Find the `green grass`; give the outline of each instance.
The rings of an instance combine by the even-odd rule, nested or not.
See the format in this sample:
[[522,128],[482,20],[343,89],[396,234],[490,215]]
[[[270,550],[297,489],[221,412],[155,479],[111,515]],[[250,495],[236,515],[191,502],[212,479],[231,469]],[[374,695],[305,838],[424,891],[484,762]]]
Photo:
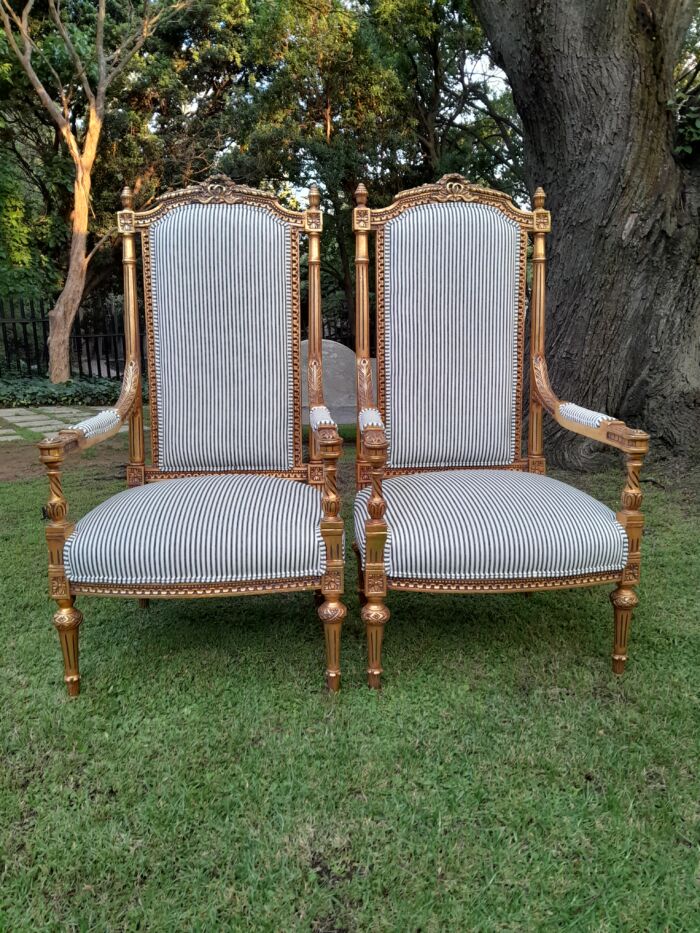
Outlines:
[[[3,575],[0,686],[3,767],[0,776],[0,834],[4,856],[0,886],[0,929],[421,931],[506,930],[699,930],[700,811],[698,673],[700,657],[698,505],[687,486],[655,472],[667,488],[647,484],[643,577],[627,675],[617,680],[610,671],[612,616],[606,588],[529,596],[444,597],[392,594],[385,647],[386,687],[377,695],[364,688],[364,638],[359,621],[353,558],[348,559],[349,614],[343,637],[343,692],[331,698],[322,691],[323,645],[311,595],[205,601],[154,601],[142,612],[134,600],[82,599],[82,696],[68,701],[45,582],[46,560],[40,511],[47,490],[42,479],[1,485]],[[123,486],[95,459],[73,467],[65,483],[74,516]],[[605,501],[615,502],[623,478],[620,470],[587,480]]]

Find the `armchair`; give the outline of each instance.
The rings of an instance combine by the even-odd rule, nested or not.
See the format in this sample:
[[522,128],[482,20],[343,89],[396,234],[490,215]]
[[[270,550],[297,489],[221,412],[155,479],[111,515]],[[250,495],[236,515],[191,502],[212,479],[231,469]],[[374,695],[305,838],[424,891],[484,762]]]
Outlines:
[[[78,632],[83,617],[74,600],[81,594],[136,597],[144,607],[150,598],[177,598],[315,591],[326,640],[326,684],[331,691],[340,688],[339,645],[343,616],[343,530],[335,475],[342,442],[323,400],[320,291],[320,194],[311,187],[308,211],[290,211],[267,193],[235,185],[221,175],[207,182],[161,196],[147,211],[135,212],[131,192],[125,188],[118,224],[123,240],[126,362],[122,390],[116,406],[42,441],[39,446],[51,488],[46,508],[50,595],[59,605],[53,621],[60,638],[69,695],[79,694]],[[129,422],[128,489],[106,500],[73,525],[62,488],[61,469],[64,457],[109,438]],[[302,233],[309,239],[309,396],[313,411],[308,463],[302,459],[299,247]],[[146,458],[142,407],[135,236],[141,238],[151,427],[149,463]]]
[[[459,175],[447,175],[434,184],[403,192],[385,209],[369,210],[365,185],[357,187],[353,224],[356,240],[356,351],[358,415],[357,489],[354,517],[362,611],[368,638],[368,684],[380,687],[383,631],[390,614],[385,601],[389,589],[434,593],[526,592],[612,583],[614,615],[613,671],[624,671],[632,610],[637,604],[642,526],[639,475],[649,436],[609,416],[556,398],[549,383],[544,355],[545,291],[545,237],[551,225],[542,189],[536,190],[532,212],[519,209],[505,194],[471,185]],[[626,459],[626,481],[618,514],[579,490],[546,476],[543,441],[544,410],[563,427],[621,450]],[[530,318],[530,388],[527,455],[522,454],[523,369],[528,241],[532,240]],[[369,235],[376,238],[376,305],[377,395],[375,400],[369,356]]]

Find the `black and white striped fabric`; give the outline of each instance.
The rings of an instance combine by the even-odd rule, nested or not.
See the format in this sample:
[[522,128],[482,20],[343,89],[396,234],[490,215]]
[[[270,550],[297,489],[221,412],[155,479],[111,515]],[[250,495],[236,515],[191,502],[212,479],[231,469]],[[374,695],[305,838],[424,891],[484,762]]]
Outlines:
[[[523,579],[561,577],[621,570],[626,564],[628,545],[626,533],[609,508],[577,489],[547,477],[517,471],[495,470],[459,470],[401,475],[383,481],[388,535],[385,556],[386,573],[393,578],[460,580]],[[370,488],[359,491],[355,503],[355,536],[365,561],[365,525]]]
[[174,208],[149,228],[157,393],[159,467],[164,470],[287,469],[293,467],[293,435],[291,250],[289,226],[264,208],[245,204],[192,204]]
[[79,520],[63,551],[67,578],[72,582],[129,584],[216,583],[320,576],[325,571],[325,547],[319,530],[322,513],[320,489],[301,482],[271,476],[248,474],[214,474],[165,480],[129,489],[112,497]]
[[590,427],[597,428],[604,421],[609,421],[614,420],[607,414],[590,410],[582,407],[570,402],[564,402],[560,404],[559,413],[563,416],[577,423]]
[[516,394],[520,227],[496,208],[474,203],[453,202],[421,205],[408,210],[386,224],[384,246],[385,272],[385,321],[386,423],[390,467],[424,467],[496,465],[511,463],[515,456]]
[[97,414],[76,424],[71,426],[71,430],[79,430],[84,434],[86,438],[91,438],[107,432],[120,424],[121,419],[116,409],[106,409]]

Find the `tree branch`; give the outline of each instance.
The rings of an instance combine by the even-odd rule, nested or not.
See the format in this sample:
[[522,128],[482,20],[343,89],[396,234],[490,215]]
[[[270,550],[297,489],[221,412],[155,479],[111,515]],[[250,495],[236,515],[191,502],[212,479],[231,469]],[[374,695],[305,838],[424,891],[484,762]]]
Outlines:
[[[68,137],[72,138],[73,146],[77,151],[77,143],[72,133],[68,119],[48,93],[35,71],[31,63],[31,56],[34,44],[31,38],[28,20],[34,0],[28,0],[22,12],[21,18],[17,16],[10,4],[9,0],[0,0],[0,15],[9,46],[24,70],[32,86],[56,125],[66,138],[67,143],[71,149]],[[19,45],[13,29],[13,22],[19,33],[22,43],[22,49]]]
[[50,16],[55,25],[58,30],[75,68],[77,74],[87,98],[90,103],[94,106],[95,100],[94,94],[87,78],[85,66],[79,56],[71,39],[68,31],[60,16],[60,11],[56,4],[55,0],[49,0],[48,5]]

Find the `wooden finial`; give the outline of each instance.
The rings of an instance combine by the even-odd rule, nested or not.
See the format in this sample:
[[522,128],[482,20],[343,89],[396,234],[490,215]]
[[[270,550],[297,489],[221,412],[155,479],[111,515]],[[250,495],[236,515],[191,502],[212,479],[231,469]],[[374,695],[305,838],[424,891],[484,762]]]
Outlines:
[[319,209],[321,200],[319,188],[314,184],[312,184],[309,189],[309,204],[310,208],[315,209]]
[[545,193],[543,188],[540,185],[535,191],[533,199],[533,204],[535,209],[543,209],[545,202]]
[[368,198],[368,191],[363,183],[359,183],[356,189],[355,194],[355,202],[358,206],[362,206],[366,205]]
[[133,205],[134,203],[132,190],[126,185],[121,192],[121,201],[122,205],[125,210],[133,210]]

